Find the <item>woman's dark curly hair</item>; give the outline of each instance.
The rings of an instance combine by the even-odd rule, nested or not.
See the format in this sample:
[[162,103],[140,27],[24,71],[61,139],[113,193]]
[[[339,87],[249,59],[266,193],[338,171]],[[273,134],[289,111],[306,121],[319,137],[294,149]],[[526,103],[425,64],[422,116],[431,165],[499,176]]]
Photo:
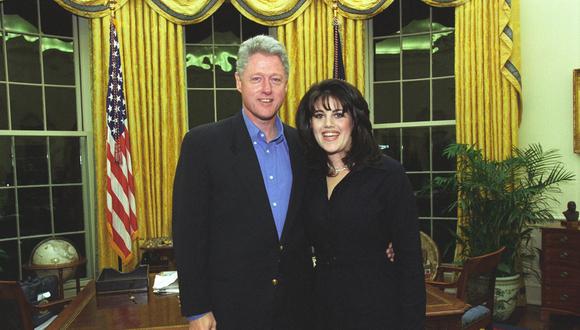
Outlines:
[[301,100],[296,115],[296,124],[301,138],[304,143],[307,158],[311,165],[331,175],[333,170],[329,168],[327,154],[318,144],[312,132],[311,121],[314,111],[314,104],[320,100],[326,110],[330,110],[330,98],[337,100],[342,106],[343,110],[349,114],[353,122],[351,147],[342,162],[352,170],[361,166],[375,164],[380,161],[381,153],[373,137],[371,123],[369,117],[369,110],[367,102],[357,88],[345,81],[336,79],[328,79],[311,86]]

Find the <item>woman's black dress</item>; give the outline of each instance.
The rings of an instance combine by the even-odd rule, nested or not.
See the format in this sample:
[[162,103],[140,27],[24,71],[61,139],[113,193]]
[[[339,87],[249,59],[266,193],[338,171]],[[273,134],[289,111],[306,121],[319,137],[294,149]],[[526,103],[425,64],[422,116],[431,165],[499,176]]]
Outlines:
[[[331,198],[327,199],[327,187],[324,174],[312,173],[309,178],[305,196],[305,219],[307,232],[313,244],[317,261],[315,283],[316,329],[424,329],[425,307],[425,289],[415,200],[407,176],[399,163],[388,157],[383,157],[382,162],[375,166],[362,167],[351,172],[334,188]],[[388,261],[385,251],[392,240],[397,258],[394,262]]]

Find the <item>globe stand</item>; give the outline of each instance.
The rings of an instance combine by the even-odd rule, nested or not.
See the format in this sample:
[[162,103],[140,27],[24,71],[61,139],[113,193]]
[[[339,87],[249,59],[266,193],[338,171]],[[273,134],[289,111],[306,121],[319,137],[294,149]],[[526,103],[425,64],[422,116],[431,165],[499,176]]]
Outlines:
[[64,292],[63,273],[65,269],[71,269],[73,270],[76,283],[76,293],[79,294],[80,290],[80,275],[77,271],[78,267],[86,263],[86,259],[83,257],[79,257],[79,260],[70,263],[54,265],[47,265],[27,264],[23,265],[23,269],[34,272],[39,271],[56,270],[58,274],[58,287],[60,296],[60,300],[64,298]]

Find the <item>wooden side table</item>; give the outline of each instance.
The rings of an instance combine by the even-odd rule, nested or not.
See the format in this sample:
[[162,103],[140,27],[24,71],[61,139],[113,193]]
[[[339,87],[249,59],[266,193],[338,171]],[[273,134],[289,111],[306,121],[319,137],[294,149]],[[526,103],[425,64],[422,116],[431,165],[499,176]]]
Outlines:
[[80,256],[79,260],[70,263],[55,265],[45,265],[27,264],[23,265],[23,269],[30,271],[36,271],[57,270],[58,274],[58,283],[60,298],[64,298],[64,292],[63,273],[65,269],[71,269],[73,270],[76,283],[76,293],[78,294],[80,291],[80,274],[77,270],[78,267],[86,263],[86,258]]

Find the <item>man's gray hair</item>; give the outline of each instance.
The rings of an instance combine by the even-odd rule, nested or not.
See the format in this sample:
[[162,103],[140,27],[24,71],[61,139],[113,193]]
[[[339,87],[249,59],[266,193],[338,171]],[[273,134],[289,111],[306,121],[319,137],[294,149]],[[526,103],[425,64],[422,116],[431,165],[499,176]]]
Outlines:
[[248,39],[241,44],[238,52],[236,72],[241,76],[243,73],[251,56],[257,53],[268,55],[274,55],[279,57],[283,65],[287,78],[289,75],[289,62],[285,47],[274,38],[266,35],[259,35]]

